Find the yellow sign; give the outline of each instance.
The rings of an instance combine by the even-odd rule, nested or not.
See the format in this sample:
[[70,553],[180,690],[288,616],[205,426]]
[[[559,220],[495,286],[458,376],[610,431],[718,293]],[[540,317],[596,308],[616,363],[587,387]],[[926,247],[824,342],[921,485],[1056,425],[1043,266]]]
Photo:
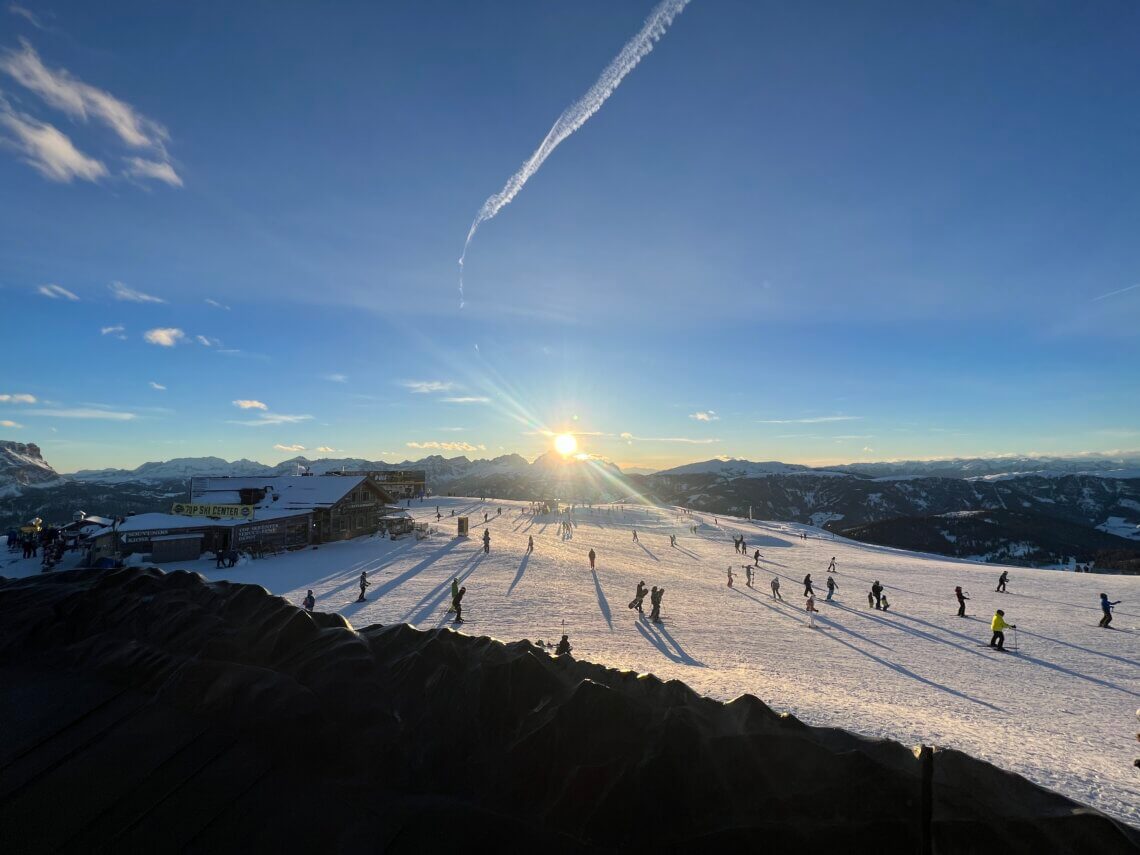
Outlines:
[[228,519],[250,520],[254,518],[255,507],[251,505],[229,504],[209,504],[175,503],[172,508],[172,514],[196,517],[210,517]]

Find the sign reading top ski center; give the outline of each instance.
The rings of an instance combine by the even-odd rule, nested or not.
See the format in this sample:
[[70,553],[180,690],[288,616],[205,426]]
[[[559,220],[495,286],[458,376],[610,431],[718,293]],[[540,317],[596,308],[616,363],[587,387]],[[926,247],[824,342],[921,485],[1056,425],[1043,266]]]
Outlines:
[[251,505],[233,504],[200,504],[179,502],[174,504],[172,508],[172,514],[195,517],[207,517],[227,519],[250,520],[254,518],[255,507]]

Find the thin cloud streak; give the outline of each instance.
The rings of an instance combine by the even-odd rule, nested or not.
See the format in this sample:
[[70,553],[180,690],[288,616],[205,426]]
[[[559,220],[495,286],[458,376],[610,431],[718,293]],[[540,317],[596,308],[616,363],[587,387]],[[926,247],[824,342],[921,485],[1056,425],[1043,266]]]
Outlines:
[[1102,300],[1125,293],[1132,291],[1136,289],[1140,288],[1140,283],[1138,283],[1128,287],[1103,294],[1097,297],[1092,298],[1093,303],[1094,302]]
[[857,420],[861,420],[863,417],[853,416],[829,416],[825,417],[817,417],[794,419],[762,420],[757,420],[757,423],[764,424],[813,424]]

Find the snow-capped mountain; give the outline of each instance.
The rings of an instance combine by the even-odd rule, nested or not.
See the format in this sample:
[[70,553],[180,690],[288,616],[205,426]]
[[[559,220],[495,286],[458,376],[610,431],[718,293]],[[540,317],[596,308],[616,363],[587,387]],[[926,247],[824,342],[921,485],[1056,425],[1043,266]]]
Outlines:
[[43,459],[40,448],[34,444],[0,440],[0,496],[17,495],[22,488],[31,486],[42,487],[59,482],[61,476]]
[[773,475],[820,474],[828,471],[797,464],[788,464],[776,461],[754,462],[739,458],[722,459],[715,458],[706,461],[683,465],[675,468],[654,473],[659,476],[713,475],[724,479],[765,477]]
[[1083,455],[1075,458],[1055,457],[1024,457],[959,458],[919,461],[903,461],[847,464],[828,467],[833,470],[876,478],[921,477],[966,478],[1006,478],[1032,474],[1044,477],[1056,477],[1075,474],[1101,475],[1105,477],[1127,478],[1140,476],[1140,456]]

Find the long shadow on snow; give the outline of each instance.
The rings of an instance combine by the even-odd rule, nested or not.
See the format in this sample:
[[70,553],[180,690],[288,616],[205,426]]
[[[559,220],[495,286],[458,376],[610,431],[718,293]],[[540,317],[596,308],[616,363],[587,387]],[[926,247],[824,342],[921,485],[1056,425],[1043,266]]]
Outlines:
[[[968,653],[986,658],[985,654],[975,648],[981,642],[977,639],[970,638],[971,645],[969,646],[936,636],[926,631],[908,627],[862,610],[843,605],[833,599],[832,606],[857,616],[880,624],[887,627],[897,629],[924,639],[956,648]],[[902,614],[894,612],[889,612],[895,617],[906,618]]]
[[1129,690],[1103,679],[1092,677],[1050,662],[1029,655],[1019,650],[1015,659],[1027,661],[1092,683],[1110,689],[1135,697],[1140,697],[1140,693]]
[[[434,611],[450,593],[451,579],[445,579],[427,594],[401,618],[400,622],[413,624],[417,625],[429,619]],[[452,574],[458,581],[460,585],[479,567],[485,555],[480,551],[470,558],[457,573]]]
[[646,552],[646,554],[655,561],[659,561],[656,555],[643,545],[640,540],[636,543]]
[[612,617],[609,605],[604,593],[600,585],[599,578],[596,571],[591,572],[592,577],[600,610],[611,632],[613,631]]
[[367,566],[376,559],[368,559],[357,562],[346,570],[339,571],[309,584],[311,586],[332,578],[349,576],[349,580],[322,593],[322,597],[328,597],[338,593],[348,588],[357,586],[359,577],[359,571],[363,570],[371,574],[379,572],[394,562],[416,544],[412,541],[401,545],[390,553],[374,567]]
[[674,547],[680,552],[691,558],[695,561],[700,562],[699,556],[692,552],[678,545],[679,546]]
[[510,595],[523,576],[530,558],[530,553],[525,553],[521,561],[515,576],[510,585],[507,591],[507,595]]
[[642,636],[667,658],[676,663],[696,667],[705,667],[705,665],[689,656],[672,637],[659,624],[655,624],[642,617],[634,624]]
[[430,554],[417,564],[381,585],[377,587],[373,593],[374,598],[379,598],[406,582],[443,557],[448,552],[460,544],[461,540],[457,538],[450,541],[444,546]]

